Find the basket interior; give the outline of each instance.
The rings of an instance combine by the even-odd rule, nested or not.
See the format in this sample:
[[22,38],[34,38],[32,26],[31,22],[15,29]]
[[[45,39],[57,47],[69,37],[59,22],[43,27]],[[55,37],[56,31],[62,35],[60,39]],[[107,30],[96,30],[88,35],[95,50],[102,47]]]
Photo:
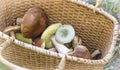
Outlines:
[[15,22],[16,18],[20,17],[24,17],[23,16],[28,9],[32,7],[39,7],[43,9],[45,9],[44,10],[48,16],[49,20],[49,25],[55,23],[59,22],[73,25],[75,29],[76,33],[76,35],[80,36],[82,38],[83,44],[84,45],[89,49],[92,54],[93,50],[98,49],[102,52],[102,57],[104,57],[107,53],[110,47],[112,38],[113,37],[113,33],[114,25],[113,21],[109,19],[105,16],[97,12],[95,13],[94,14],[93,10],[86,7],[85,6],[70,2],[71,1],[61,0],[11,0],[13,1],[7,0],[1,0],[0,3],[0,31],[3,31],[5,27],[10,26],[8,25],[13,25],[17,24]]

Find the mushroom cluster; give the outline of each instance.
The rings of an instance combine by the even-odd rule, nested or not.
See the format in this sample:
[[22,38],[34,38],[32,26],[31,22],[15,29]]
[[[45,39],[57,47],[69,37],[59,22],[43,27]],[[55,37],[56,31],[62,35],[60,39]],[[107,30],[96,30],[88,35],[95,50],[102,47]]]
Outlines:
[[58,23],[54,23],[54,24],[48,26],[48,19],[46,13],[41,8],[33,7],[35,8],[30,8],[25,14],[23,17],[24,18],[17,18],[17,24],[20,24],[17,26],[10,26],[6,28],[3,32],[7,34],[8,34],[14,38],[15,38],[26,43],[28,43],[39,47],[44,49],[48,49],[50,51],[57,52],[63,54],[77,57],[81,58],[90,59],[96,56],[97,55],[95,51],[92,55],[91,55],[89,51],[86,47],[82,45],[82,39],[75,34],[75,31],[73,26],[69,24]]

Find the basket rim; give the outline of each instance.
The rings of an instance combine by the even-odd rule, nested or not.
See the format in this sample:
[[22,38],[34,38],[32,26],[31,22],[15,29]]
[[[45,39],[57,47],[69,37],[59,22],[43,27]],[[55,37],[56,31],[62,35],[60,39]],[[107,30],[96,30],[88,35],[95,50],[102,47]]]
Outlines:
[[[67,55],[67,60],[69,60],[82,63],[89,64],[93,64],[91,65],[96,64],[94,65],[100,64],[104,64],[108,63],[108,62],[112,57],[114,53],[115,49],[115,47],[114,47],[116,43],[116,41],[118,34],[118,23],[116,19],[115,17],[114,19],[114,17],[103,10],[101,10],[97,8],[96,11],[97,12],[98,12],[105,16],[111,20],[113,21],[114,25],[114,29],[112,42],[110,48],[110,49],[106,55],[101,59],[97,60],[93,60],[87,59],[79,58],[72,56]],[[30,44],[25,43],[20,41],[16,39],[14,39],[13,43],[22,47],[29,49],[33,51],[35,51],[42,54],[49,55],[55,57],[61,58],[64,57],[64,54],[53,52],[45,49],[39,48]],[[82,5],[90,9],[94,9],[94,6],[89,4],[82,1],[70,0],[64,0],[67,1],[80,5]],[[13,38],[5,34],[0,31],[0,37],[6,39],[7,40]]]

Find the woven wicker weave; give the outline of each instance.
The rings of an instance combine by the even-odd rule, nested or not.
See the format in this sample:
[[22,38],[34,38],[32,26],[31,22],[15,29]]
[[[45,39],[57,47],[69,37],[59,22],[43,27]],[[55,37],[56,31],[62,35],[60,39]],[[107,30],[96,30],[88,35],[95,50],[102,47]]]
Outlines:
[[[65,66],[65,70],[102,70],[105,65],[112,57],[114,53],[114,45],[116,44],[117,30],[117,22],[115,18],[103,11],[97,10],[94,14],[93,9],[94,7],[90,5],[86,4],[82,2],[78,2],[73,0],[72,1],[64,0],[1,0],[0,3],[0,32],[0,43],[3,39],[7,40],[11,39],[8,37],[4,37],[5,34],[1,33],[5,28],[6,27],[12,25],[16,25],[15,21],[17,17],[23,17],[23,16],[28,9],[32,7],[41,7],[47,14],[49,18],[49,25],[57,22],[68,23],[74,26],[75,30],[77,35],[81,37],[83,41],[83,45],[87,46],[87,47],[90,51],[92,53],[94,49],[100,49],[100,50],[102,53],[102,59],[96,60],[91,60],[80,58],[73,57],[71,56],[67,56],[67,58]],[[19,66],[34,70],[54,70],[57,66],[64,55],[52,52],[24,43],[19,41],[15,39],[11,44],[5,47],[2,47],[1,53],[2,57],[10,62],[15,64]]]

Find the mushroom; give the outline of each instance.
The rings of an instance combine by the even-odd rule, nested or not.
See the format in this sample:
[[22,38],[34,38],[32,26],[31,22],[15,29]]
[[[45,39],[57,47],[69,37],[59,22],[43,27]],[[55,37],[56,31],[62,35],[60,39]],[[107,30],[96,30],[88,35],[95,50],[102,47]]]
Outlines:
[[76,47],[75,47],[74,51],[69,53],[68,55],[75,56],[75,57],[79,57],[87,59],[91,59],[91,55],[89,51],[85,46],[79,45]]
[[34,45],[42,48],[45,48],[45,41],[42,39],[38,39],[40,40],[36,41]]
[[59,28],[58,29],[56,32],[55,37],[57,41],[58,42],[62,44],[69,43],[72,41],[75,35],[75,31],[73,27],[71,26],[73,25],[65,24],[63,25]]
[[75,57],[79,57],[89,59],[91,59],[91,55],[89,51],[86,47],[82,45],[82,39],[80,37],[76,36],[75,36],[72,42],[73,47],[74,51],[69,53],[68,55],[75,56]]
[[[21,20],[22,20],[21,23],[22,21],[21,26],[21,31],[24,37],[29,38],[35,38],[41,34],[45,29],[47,27],[47,23],[48,21],[47,17],[45,13],[42,9],[35,7],[34,8],[30,8],[26,13]],[[19,18],[18,22],[21,22],[19,20],[21,19]]]
[[32,44],[32,39],[23,37],[24,36],[20,33],[15,33],[15,31],[20,30],[20,26],[8,26],[8,28],[7,26],[3,32],[4,33],[8,34],[9,35],[13,38],[15,39],[15,38],[26,43]]
[[26,38],[21,34],[23,33],[15,33],[15,38],[26,43],[31,44],[32,44],[32,39],[30,38]]
[[95,58],[98,57],[100,54],[101,56],[101,54],[100,50],[96,50],[91,54],[93,59],[97,59]]
[[67,47],[62,44],[58,43],[55,39],[55,37],[54,35],[51,39],[55,47],[59,53],[66,54],[71,51],[71,50],[67,48]]
[[42,33],[41,38],[42,39],[46,42],[45,43],[46,48],[53,48],[54,46],[51,41],[52,36],[55,35],[55,34],[57,30],[62,24],[60,23],[56,23],[54,24],[53,24],[47,27],[47,29]]
[[79,57],[89,59],[91,59],[91,55],[89,51],[85,46],[81,45],[82,43],[82,39],[80,37],[76,36],[75,36],[72,42],[72,43],[74,50],[73,52],[68,53],[68,55],[75,56],[75,57]]

